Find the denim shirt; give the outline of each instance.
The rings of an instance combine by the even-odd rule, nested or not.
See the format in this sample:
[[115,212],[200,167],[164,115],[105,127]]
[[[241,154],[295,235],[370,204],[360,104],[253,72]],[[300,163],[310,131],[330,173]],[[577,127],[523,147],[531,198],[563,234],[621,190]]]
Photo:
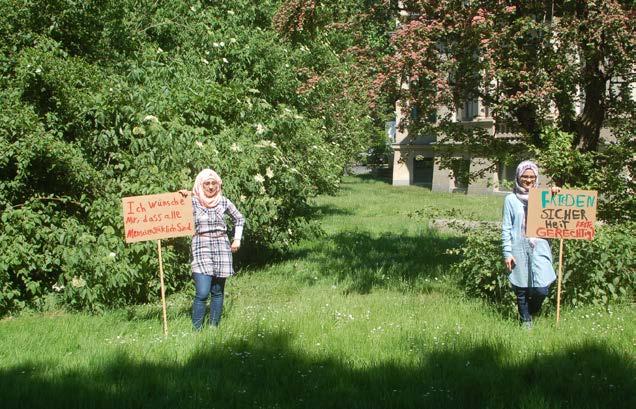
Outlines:
[[556,278],[552,262],[552,255],[550,245],[547,240],[538,238],[530,240],[525,236],[525,224],[526,216],[522,202],[513,193],[506,196],[503,211],[502,236],[502,247],[504,259],[515,257],[515,266],[509,276],[509,282],[518,287],[545,287],[550,285]]

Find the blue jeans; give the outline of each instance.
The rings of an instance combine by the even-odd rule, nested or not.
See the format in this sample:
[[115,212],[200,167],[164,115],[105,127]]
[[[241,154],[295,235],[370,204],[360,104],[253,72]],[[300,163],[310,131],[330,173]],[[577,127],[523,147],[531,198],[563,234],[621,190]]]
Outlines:
[[197,273],[193,273],[193,277],[195,285],[195,295],[192,310],[192,318],[193,326],[198,330],[202,329],[207,300],[210,294],[212,294],[210,306],[210,324],[214,326],[218,326],[220,321],[223,308],[225,278],[211,276]]
[[521,321],[526,322],[532,322],[532,316],[538,313],[545,298],[547,297],[549,286],[543,287],[518,287],[513,285],[512,286],[516,296],[518,309]]

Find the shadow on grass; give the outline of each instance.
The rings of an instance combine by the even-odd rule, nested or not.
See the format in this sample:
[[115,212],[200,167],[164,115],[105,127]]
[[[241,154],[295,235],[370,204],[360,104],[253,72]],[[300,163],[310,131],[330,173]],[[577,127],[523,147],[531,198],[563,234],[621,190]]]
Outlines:
[[511,364],[505,348],[499,344],[479,345],[459,351],[434,351],[422,354],[415,364],[380,363],[358,368],[346,359],[312,357],[292,347],[290,335],[279,333],[260,338],[252,334],[247,341],[239,341],[202,348],[183,363],[173,358],[162,363],[146,361],[123,353],[96,358],[90,368],[59,370],[52,364],[37,361],[0,371],[0,394],[4,408],[73,408],[80,407],[103,408],[296,408],[412,408],[435,407],[458,408],[630,408],[635,407],[634,363],[601,344],[565,349],[561,353],[541,355],[529,361]]
[[354,175],[349,175],[363,182],[381,182],[387,184],[392,184],[392,173],[385,171],[378,171],[366,174]]
[[354,212],[352,210],[332,205],[324,204],[322,205],[318,205],[312,207],[313,212],[312,217],[316,219],[322,218],[326,216],[347,216],[354,215]]
[[315,250],[308,252],[303,248],[303,255],[297,255],[319,266],[319,273],[325,276],[336,276],[339,281],[347,283],[351,292],[367,293],[375,287],[384,286],[398,282],[410,286],[422,285],[424,280],[437,278],[445,274],[457,257],[446,253],[448,249],[459,246],[464,240],[459,237],[443,237],[432,232],[421,236],[409,236],[391,233],[377,236],[367,232],[353,231],[355,232],[344,232],[327,237]]

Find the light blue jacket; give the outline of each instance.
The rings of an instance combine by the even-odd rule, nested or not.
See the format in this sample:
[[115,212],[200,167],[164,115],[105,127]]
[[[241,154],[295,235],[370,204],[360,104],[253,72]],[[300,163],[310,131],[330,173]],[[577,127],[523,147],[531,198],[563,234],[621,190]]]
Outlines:
[[516,259],[515,266],[509,276],[509,281],[514,285],[520,287],[547,287],[557,278],[552,264],[552,255],[550,245],[547,240],[538,238],[534,239],[534,248],[529,239],[525,237],[525,220],[526,216],[522,202],[513,193],[506,196],[503,209],[502,236],[502,247],[504,260],[512,256]]

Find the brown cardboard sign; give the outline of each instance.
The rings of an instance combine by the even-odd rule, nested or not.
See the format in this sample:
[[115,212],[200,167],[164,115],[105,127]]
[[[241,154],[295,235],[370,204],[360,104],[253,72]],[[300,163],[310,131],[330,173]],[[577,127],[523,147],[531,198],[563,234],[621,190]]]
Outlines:
[[562,190],[558,193],[553,195],[549,189],[530,189],[529,195],[526,231],[526,236],[531,237],[590,240],[594,238],[595,231],[594,224],[596,220],[597,191],[583,190]]
[[184,197],[178,192],[142,196],[126,197],[122,199],[123,215],[124,219],[125,241],[128,243],[151,240],[157,240],[174,237],[187,236],[192,236],[194,232],[193,213],[191,197]]

